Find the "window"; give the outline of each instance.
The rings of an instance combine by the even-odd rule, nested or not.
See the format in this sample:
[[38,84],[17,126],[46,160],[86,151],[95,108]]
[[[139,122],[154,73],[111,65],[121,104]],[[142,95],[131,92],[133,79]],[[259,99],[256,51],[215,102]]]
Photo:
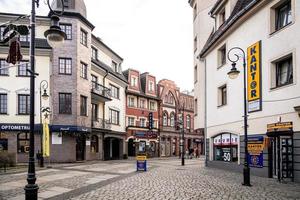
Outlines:
[[29,115],[30,111],[30,95],[24,94],[19,94],[18,97],[18,114],[23,115]]
[[80,115],[83,116],[87,116],[87,97],[81,95],[80,98]]
[[60,24],[60,27],[63,32],[67,35],[67,40],[72,40],[72,25],[70,24]]
[[276,63],[276,87],[281,87],[279,86],[287,85],[293,83],[293,64],[292,57],[290,57]]
[[146,127],[146,119],[140,118],[140,127]]
[[87,64],[86,64],[82,62],[81,63],[81,69],[80,67],[81,76],[82,78],[87,79]]
[[116,62],[112,61],[112,67],[115,72],[119,73],[118,66],[118,64]]
[[80,37],[80,43],[85,46],[87,46],[87,32],[82,29],[81,28]]
[[157,120],[153,120],[153,128],[157,128]]
[[194,20],[196,18],[197,14],[197,4],[195,4],[195,6],[193,8],[193,14]]
[[99,145],[98,140],[99,142],[98,137],[99,136],[93,135],[92,134],[91,140],[91,144],[90,149],[91,147],[91,153],[98,153],[99,151]]
[[140,102],[140,108],[145,109],[145,102],[147,102],[143,99],[141,99]]
[[26,132],[22,133],[18,133],[17,138],[17,143],[18,153],[28,153],[29,151],[29,134],[28,132],[24,133]]
[[152,92],[154,91],[154,83],[151,81],[149,81],[149,91]]
[[62,114],[72,114],[72,94],[70,93],[59,93],[59,113]]
[[196,52],[197,48],[197,35],[194,39],[194,52]]
[[220,67],[226,64],[226,45],[223,45],[218,51],[219,63],[219,67]]
[[110,121],[112,124],[119,125],[119,111],[115,111],[117,110],[110,109],[109,115]]
[[111,84],[110,83],[111,96],[114,98],[119,99],[119,88]]
[[194,111],[195,115],[197,115],[198,101],[197,99],[193,100],[195,101],[194,106]]
[[98,60],[98,50],[94,47],[92,47],[92,59],[94,60]]
[[98,119],[98,105],[96,104],[92,104],[92,121],[97,121]]
[[24,42],[29,42],[30,35],[20,35],[19,37],[19,41]]
[[19,66],[18,64],[18,76],[30,76],[30,72],[26,71],[29,69],[30,69],[29,61],[21,61]]
[[4,29],[7,27],[4,26],[0,26],[0,41],[4,39],[3,36]]
[[186,118],[186,128],[189,129],[191,128],[191,119],[190,115],[187,115]]
[[173,113],[171,113],[170,118],[170,126],[173,127],[175,126],[175,114]]
[[198,74],[197,68],[197,64],[194,68],[194,83],[198,82],[197,81],[197,72]]
[[69,8],[70,7],[70,3],[69,0],[64,0],[64,8]]
[[155,109],[155,102],[151,101],[150,102],[150,110],[154,111]]
[[238,160],[238,135],[236,135],[229,133],[223,133],[213,138],[213,159],[218,161],[233,162],[237,162]]
[[163,117],[163,126],[168,126],[168,117],[166,112],[164,112]]
[[292,18],[291,1],[289,0],[283,4],[279,6],[279,7],[275,9],[276,15],[276,31],[284,27],[292,22]]
[[220,87],[219,88],[219,106],[222,106],[227,104],[227,87],[228,86],[224,85]]
[[[8,67],[9,66],[7,62],[5,61],[7,60],[1,59],[0,58],[0,76],[8,76],[9,74],[9,72],[8,68],[5,67]],[[2,68],[6,68],[7,69],[1,69]]]
[[135,103],[134,100],[136,100],[132,97],[129,97],[128,100],[128,106],[131,107],[135,107]]
[[0,114],[7,114],[7,94],[0,94]]
[[135,126],[135,118],[133,117],[128,117],[128,126]]
[[137,78],[133,76],[131,76],[131,86],[136,87],[137,87]]
[[98,77],[94,75],[91,75],[92,79],[92,87],[93,89],[97,88],[98,81]]
[[59,58],[59,74],[71,75],[72,73],[72,59],[70,58]]

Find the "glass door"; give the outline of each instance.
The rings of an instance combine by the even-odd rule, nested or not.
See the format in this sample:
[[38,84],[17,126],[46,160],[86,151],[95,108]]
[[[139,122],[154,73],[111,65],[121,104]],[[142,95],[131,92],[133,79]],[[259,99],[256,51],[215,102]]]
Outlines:
[[293,141],[292,137],[282,137],[281,140],[281,164],[282,168],[281,173],[281,178],[284,179],[293,179]]

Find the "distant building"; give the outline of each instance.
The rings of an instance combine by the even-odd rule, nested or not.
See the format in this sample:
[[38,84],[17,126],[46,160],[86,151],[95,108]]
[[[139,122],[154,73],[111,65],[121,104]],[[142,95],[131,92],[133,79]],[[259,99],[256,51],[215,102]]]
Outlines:
[[147,153],[148,157],[157,157],[159,150],[159,138],[158,123],[159,117],[158,113],[159,99],[157,94],[157,90],[156,77],[151,75],[147,72],[142,74],[138,71],[133,69],[129,69],[123,72],[129,84],[126,91],[126,127],[127,135],[126,144],[128,156],[135,156],[140,153]]
[[[248,122],[248,130],[249,138],[263,138],[266,143],[262,156],[249,159],[253,166],[260,162],[260,168],[252,168],[251,173],[262,176],[288,181],[300,181],[300,159],[299,154],[300,142],[300,86],[299,82],[300,72],[299,66],[300,48],[300,40],[294,36],[299,35],[300,4],[295,0],[212,0],[208,1],[198,0],[188,0],[194,12],[194,41],[195,103],[197,114],[195,126],[199,128],[207,128],[207,153],[208,165],[233,170],[242,170],[245,156],[244,144],[243,105],[244,100],[243,91],[243,73],[242,60],[237,62],[236,67],[242,72],[236,80],[229,79],[227,74],[231,68],[231,63],[228,59],[227,54],[234,46],[245,50],[249,84],[248,88],[247,107],[249,117]],[[234,51],[240,57],[242,53]]]

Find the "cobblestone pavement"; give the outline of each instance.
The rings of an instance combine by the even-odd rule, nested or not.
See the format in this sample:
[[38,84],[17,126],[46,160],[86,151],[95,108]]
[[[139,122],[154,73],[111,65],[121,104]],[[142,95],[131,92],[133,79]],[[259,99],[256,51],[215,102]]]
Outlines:
[[[254,187],[245,187],[241,185],[242,178],[242,174],[209,168],[204,168],[202,159],[196,159],[186,160],[186,165],[181,167],[179,158],[171,158],[167,159],[152,159],[148,160],[149,168],[148,172],[135,172],[135,163],[133,160],[121,161],[97,162],[78,164],[56,166],[52,169],[38,171],[39,199],[70,199],[74,200],[83,199],[109,199],[113,200],[118,199],[202,199],[271,199],[300,199],[300,184],[291,183],[287,184],[281,184],[276,181],[277,180],[251,176],[251,182]],[[24,192],[23,188],[26,183],[26,173],[0,176],[0,199],[24,199]]]

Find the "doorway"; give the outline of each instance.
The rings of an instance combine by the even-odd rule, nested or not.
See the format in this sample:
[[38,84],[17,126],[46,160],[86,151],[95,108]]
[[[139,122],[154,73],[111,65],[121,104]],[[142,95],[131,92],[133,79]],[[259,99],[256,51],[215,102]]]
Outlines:
[[128,142],[128,156],[135,156],[136,155],[135,150],[136,146],[135,148],[135,143],[133,139],[129,139]]
[[77,136],[76,139],[76,161],[81,161],[85,160],[85,153],[86,137],[83,135],[79,135],[81,136]]
[[116,138],[112,137],[106,137],[104,141],[104,159],[107,160],[113,160],[120,159],[120,151],[121,139]]
[[291,136],[276,136],[278,137],[274,137],[271,141],[271,147],[272,169],[271,167],[272,173],[272,178],[276,178],[280,181],[284,180],[289,181],[293,181],[294,177],[294,169],[293,162],[294,164],[293,157],[293,137]]

